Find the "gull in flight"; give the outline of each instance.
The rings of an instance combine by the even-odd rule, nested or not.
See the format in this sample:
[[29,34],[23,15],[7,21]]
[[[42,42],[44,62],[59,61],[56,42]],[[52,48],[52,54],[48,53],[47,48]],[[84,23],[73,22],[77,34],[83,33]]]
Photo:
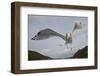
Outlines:
[[[82,29],[82,23],[79,21],[75,21],[74,23],[74,27],[72,31],[67,33],[66,34],[65,36],[49,28],[44,29],[39,31],[33,38],[32,36],[32,40],[42,40],[50,38],[55,36],[58,37],[62,38],[65,42],[67,44],[71,44],[72,47],[72,35],[75,30]],[[67,47],[68,49],[68,46]],[[71,47],[71,49],[72,49],[72,48]]]

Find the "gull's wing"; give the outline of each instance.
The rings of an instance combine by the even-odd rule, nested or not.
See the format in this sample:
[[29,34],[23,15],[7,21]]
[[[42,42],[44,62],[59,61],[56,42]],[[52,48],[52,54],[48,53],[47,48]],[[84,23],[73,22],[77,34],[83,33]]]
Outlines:
[[72,31],[73,33],[77,28],[77,26],[75,24],[74,27]]
[[79,21],[75,21],[74,23],[74,27],[72,31],[73,32],[78,29],[82,29],[82,23]]
[[64,36],[60,34],[55,31],[52,30],[52,29],[46,28],[48,29],[44,29],[38,32],[32,39],[33,40],[42,40],[47,39],[51,37],[58,36],[62,38],[62,39],[66,39],[65,38]]

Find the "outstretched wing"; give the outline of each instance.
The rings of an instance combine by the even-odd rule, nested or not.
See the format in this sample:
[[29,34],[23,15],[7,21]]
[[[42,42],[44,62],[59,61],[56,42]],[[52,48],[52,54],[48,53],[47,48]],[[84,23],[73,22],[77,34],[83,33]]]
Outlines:
[[47,39],[51,37],[58,36],[64,39],[64,36],[60,34],[55,31],[52,30],[48,28],[43,30],[42,30],[37,33],[32,39],[33,40],[42,40]]

